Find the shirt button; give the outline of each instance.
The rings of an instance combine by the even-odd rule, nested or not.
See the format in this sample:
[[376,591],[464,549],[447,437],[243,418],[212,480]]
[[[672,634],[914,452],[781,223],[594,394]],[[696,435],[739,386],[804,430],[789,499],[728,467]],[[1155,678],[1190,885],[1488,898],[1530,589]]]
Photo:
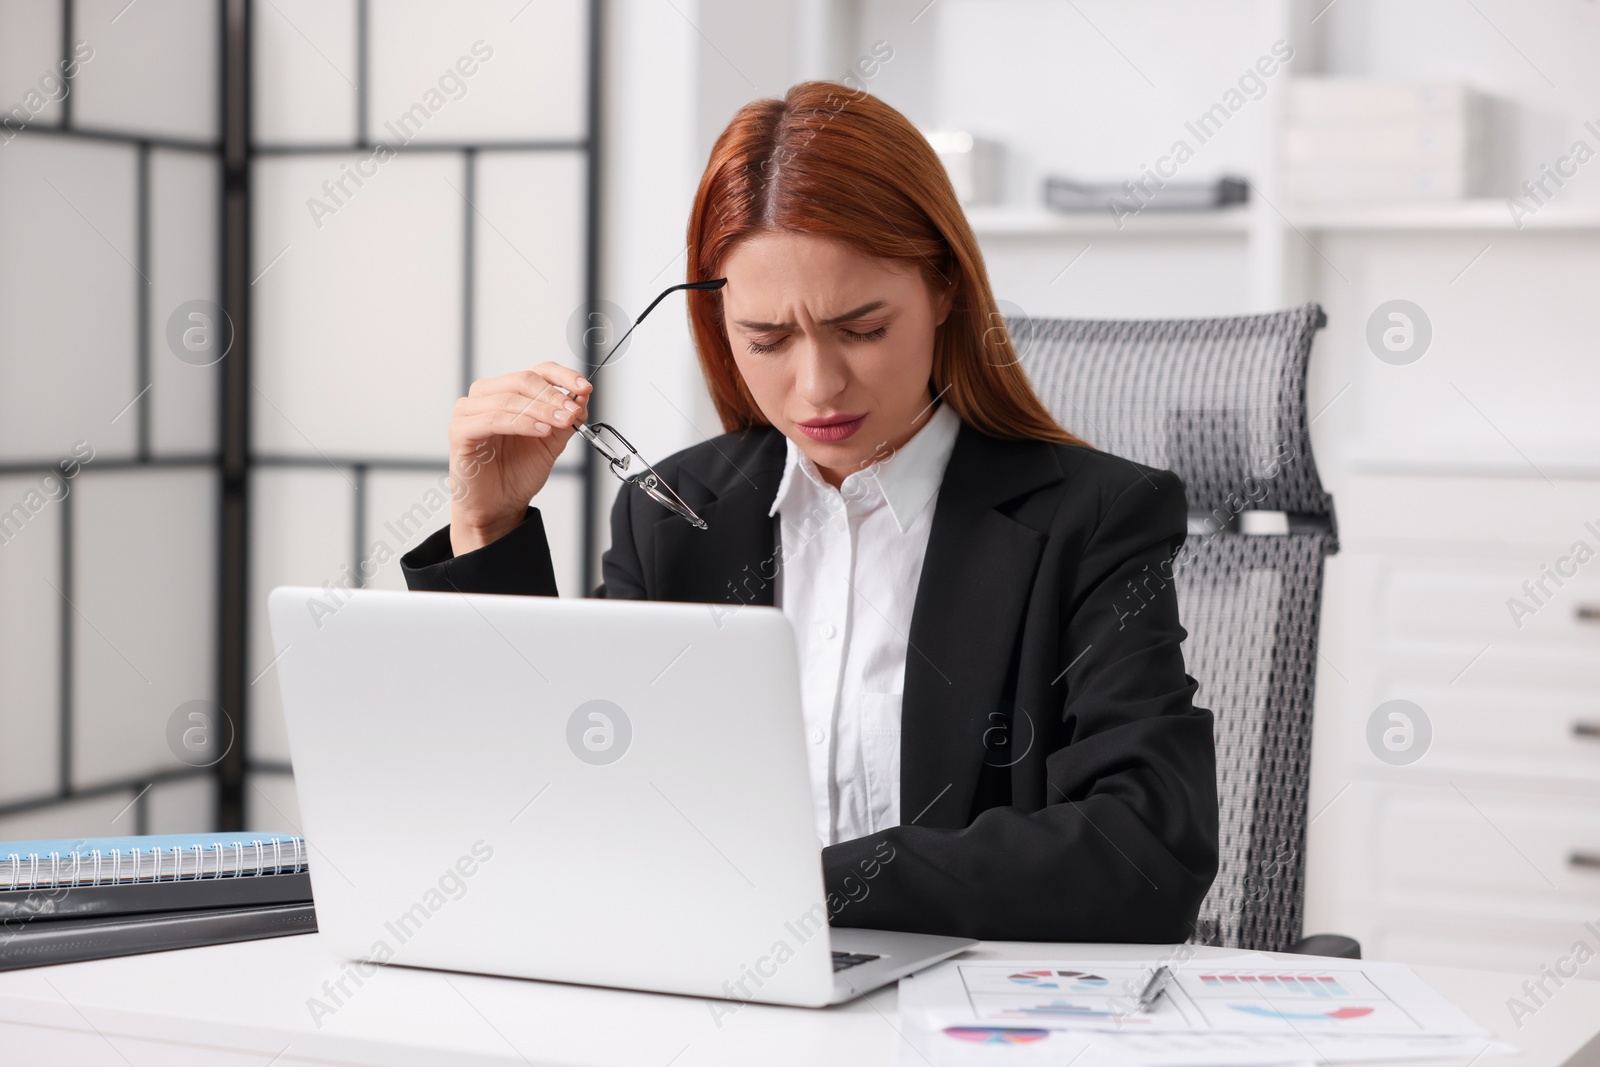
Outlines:
[[826,740],[826,735],[824,731],[820,729],[814,729],[811,734],[811,739],[814,744],[821,744]]
[[818,627],[818,631],[821,637],[825,639],[830,639],[834,637],[836,633],[835,627],[832,624],[824,623]]

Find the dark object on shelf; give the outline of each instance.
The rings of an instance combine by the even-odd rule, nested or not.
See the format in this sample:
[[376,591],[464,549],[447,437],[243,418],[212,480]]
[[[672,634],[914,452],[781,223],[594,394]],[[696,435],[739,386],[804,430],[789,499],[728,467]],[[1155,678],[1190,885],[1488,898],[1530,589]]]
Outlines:
[[151,913],[133,916],[102,916],[7,924],[0,946],[0,971],[31,967],[316,932],[315,908],[309,903],[253,908],[225,908]]
[[1053,210],[1070,213],[1110,211],[1119,217],[1144,211],[1191,211],[1214,210],[1230,205],[1249,202],[1249,184],[1244,178],[1225,176],[1210,182],[1187,182],[1165,181],[1147,174],[1144,179],[1121,183],[1082,183],[1059,177],[1046,177],[1044,193],[1045,205]]

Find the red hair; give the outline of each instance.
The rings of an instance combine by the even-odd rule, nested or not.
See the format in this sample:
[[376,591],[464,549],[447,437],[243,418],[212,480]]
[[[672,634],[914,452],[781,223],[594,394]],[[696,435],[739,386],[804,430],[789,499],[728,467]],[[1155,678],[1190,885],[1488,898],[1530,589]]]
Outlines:
[[[687,276],[690,281],[721,277],[721,266],[736,243],[759,232],[790,231],[843,240],[869,256],[914,263],[934,294],[956,289],[950,313],[935,335],[931,390],[973,427],[996,438],[1086,443],[1060,426],[1038,398],[1017,358],[991,290],[980,251],[942,163],[922,134],[898,111],[868,93],[826,80],[796,83],[782,99],[762,99],[743,106],[716,141],[693,203],[687,234]],[[689,292],[689,317],[703,373],[725,432],[768,424],[738,371],[724,326],[721,290]]]

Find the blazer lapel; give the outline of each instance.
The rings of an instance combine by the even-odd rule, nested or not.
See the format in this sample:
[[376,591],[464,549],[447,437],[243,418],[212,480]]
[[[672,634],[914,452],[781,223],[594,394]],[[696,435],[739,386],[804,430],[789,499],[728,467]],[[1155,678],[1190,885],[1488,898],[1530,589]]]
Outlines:
[[964,828],[986,753],[985,731],[996,725],[990,714],[1008,709],[1001,701],[1046,535],[1006,515],[997,506],[1064,477],[1050,444],[1031,441],[1004,441],[985,435],[963,423],[941,484],[910,626],[902,707],[901,824]]
[[654,570],[654,599],[675,601],[775,605],[773,580],[778,563],[774,520],[768,513],[782,475],[785,453],[784,436],[768,426],[752,432],[752,438],[731,444],[700,468],[684,463],[671,482],[678,493],[708,524],[702,531],[663,509],[653,528],[654,558],[648,563]]

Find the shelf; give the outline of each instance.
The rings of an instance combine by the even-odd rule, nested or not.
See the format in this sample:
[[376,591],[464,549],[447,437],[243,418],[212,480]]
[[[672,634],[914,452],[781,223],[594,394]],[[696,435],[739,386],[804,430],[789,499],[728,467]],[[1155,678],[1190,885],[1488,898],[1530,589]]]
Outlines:
[[1600,480],[1600,454],[1590,451],[1563,452],[1535,451],[1527,456],[1467,457],[1456,451],[1441,450],[1433,454],[1355,450],[1347,454],[1344,461],[1349,471],[1364,474],[1461,478],[1507,478],[1588,481]]
[[[1272,223],[1292,225],[1301,230],[1359,232],[1482,232],[1489,231],[1600,232],[1600,205],[1553,204],[1515,221],[1504,199],[1476,199],[1462,201],[1385,203],[1288,207],[1284,216],[1272,211],[1267,217]],[[1073,214],[1013,206],[973,206],[965,211],[975,234],[980,237],[1024,237],[1213,235],[1247,236],[1253,216],[1248,207],[1231,207],[1212,211],[1174,212],[1147,211],[1116,222],[1107,211]]]
[[1088,235],[1123,236],[1204,235],[1242,236],[1248,232],[1251,216],[1247,208],[1232,207],[1209,211],[1145,211],[1117,222],[1108,211],[1077,214],[1051,212],[1043,209],[1008,206],[974,206],[966,209],[968,221],[977,237],[1046,237]]
[[[1298,228],[1328,231],[1519,231],[1505,198],[1431,202],[1427,201],[1297,207],[1287,208],[1289,218]],[[1600,205],[1572,205],[1557,202],[1522,217],[1520,230],[1559,231],[1580,231],[1600,229]]]

